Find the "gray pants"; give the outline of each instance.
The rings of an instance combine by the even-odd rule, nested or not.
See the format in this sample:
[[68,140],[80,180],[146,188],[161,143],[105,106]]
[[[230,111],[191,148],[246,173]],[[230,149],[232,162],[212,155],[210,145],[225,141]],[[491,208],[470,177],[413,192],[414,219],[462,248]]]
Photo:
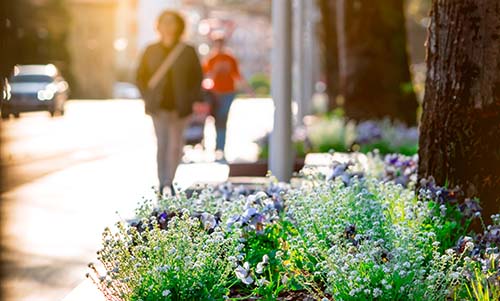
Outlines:
[[157,140],[157,166],[160,189],[161,190],[165,187],[169,187],[173,182],[176,170],[181,161],[183,153],[183,149],[185,142],[183,132],[188,123],[189,117],[180,118],[176,112],[164,111],[160,111],[153,114],[152,117],[154,127]]

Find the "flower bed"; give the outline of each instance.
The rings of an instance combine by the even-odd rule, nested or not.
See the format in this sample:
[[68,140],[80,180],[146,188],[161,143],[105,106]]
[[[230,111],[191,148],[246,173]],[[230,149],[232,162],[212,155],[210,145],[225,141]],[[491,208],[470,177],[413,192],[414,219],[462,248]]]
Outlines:
[[[328,152],[332,150],[339,152],[358,151],[363,153],[367,153],[376,150],[383,154],[397,153],[407,155],[415,155],[418,151],[418,131],[417,127],[408,127],[399,123],[393,123],[388,120],[374,121],[376,120],[364,121],[357,124],[346,120],[339,115],[321,117],[309,116],[305,126],[296,128],[292,138],[293,142],[293,146],[297,157],[304,157],[306,153],[315,152]],[[268,157],[268,136],[261,139],[256,143],[260,145],[260,152],[259,157],[264,159]]]
[[480,236],[470,232],[468,227],[474,219],[480,219],[480,208],[475,200],[463,199],[459,190],[436,187],[432,180],[422,183],[418,195],[414,194],[416,163],[413,158],[396,155],[383,158],[369,156],[369,170],[364,170],[355,162],[348,164],[335,163],[327,176],[308,168],[302,172],[303,181],[295,187],[270,180],[270,185],[261,191],[250,191],[244,187],[227,185],[204,191],[189,198],[182,196],[164,199],[157,203],[145,202],[137,210],[139,220],[131,224],[118,223],[115,229],[106,229],[103,235],[103,248],[97,256],[105,271],[98,272],[99,266],[92,265],[90,276],[109,300],[438,300],[499,300],[499,276],[500,215],[494,216],[495,224],[488,226]]

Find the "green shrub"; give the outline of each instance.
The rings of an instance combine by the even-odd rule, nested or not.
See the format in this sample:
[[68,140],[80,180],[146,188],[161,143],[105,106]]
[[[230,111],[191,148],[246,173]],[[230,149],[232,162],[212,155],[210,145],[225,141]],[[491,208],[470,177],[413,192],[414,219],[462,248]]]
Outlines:
[[108,274],[99,280],[101,290],[119,297],[123,300],[141,300],[145,301],[170,300],[221,300],[223,296],[228,295],[231,284],[236,279],[233,273],[238,244],[237,238],[227,235],[218,227],[212,232],[205,231],[199,220],[192,218],[188,213],[184,213],[179,216],[173,217],[168,223],[167,229],[161,229],[155,219],[143,219],[142,224],[143,228],[139,231],[137,227],[129,227],[120,223],[117,227],[117,231],[113,233],[110,229],[106,229],[103,235],[103,247],[99,254],[99,259],[104,265]]
[[258,74],[254,74],[249,80],[249,84],[253,90],[256,95],[263,96],[269,96],[270,94],[270,80],[268,75],[259,73]]

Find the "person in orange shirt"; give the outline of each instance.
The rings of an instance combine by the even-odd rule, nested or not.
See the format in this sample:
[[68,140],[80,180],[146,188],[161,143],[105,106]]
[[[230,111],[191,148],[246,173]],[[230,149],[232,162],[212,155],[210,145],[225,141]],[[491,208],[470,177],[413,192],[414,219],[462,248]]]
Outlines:
[[225,47],[225,38],[222,36],[216,36],[213,41],[213,52],[208,58],[204,66],[204,70],[206,78],[211,79],[212,83],[211,91],[215,96],[216,101],[214,111],[216,130],[217,135],[216,142],[216,152],[223,152],[226,140],[226,126],[230,107],[235,97],[236,91],[236,84],[243,79],[239,71],[238,61]]

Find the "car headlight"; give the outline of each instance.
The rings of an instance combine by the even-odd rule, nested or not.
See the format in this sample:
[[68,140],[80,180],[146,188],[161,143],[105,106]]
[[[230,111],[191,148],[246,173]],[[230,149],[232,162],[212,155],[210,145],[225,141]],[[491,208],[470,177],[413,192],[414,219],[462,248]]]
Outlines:
[[9,101],[11,98],[11,93],[8,91],[4,90],[3,93],[3,100]]
[[8,101],[11,99],[11,89],[10,85],[6,82],[6,84],[3,90],[3,98],[1,99]]
[[37,96],[38,100],[43,101],[47,100],[51,100],[54,96],[57,91],[57,85],[56,85],[52,83],[46,86],[45,89],[41,90],[38,91]]
[[38,90],[37,96],[38,100],[43,101],[50,100],[54,97],[54,93],[52,91],[46,90],[40,90],[39,92]]

